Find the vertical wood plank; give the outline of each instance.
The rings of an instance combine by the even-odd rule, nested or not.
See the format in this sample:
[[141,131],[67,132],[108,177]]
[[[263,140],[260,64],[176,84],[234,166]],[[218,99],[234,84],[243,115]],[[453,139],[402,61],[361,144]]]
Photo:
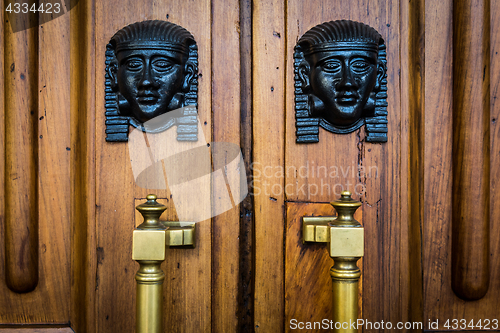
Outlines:
[[500,298],[500,261],[495,254],[500,253],[500,220],[500,129],[499,125],[500,119],[500,21],[500,2],[496,1],[490,1],[490,36],[491,40],[490,61],[490,99],[491,103],[490,110],[490,142],[491,146],[490,151],[491,156],[490,165],[490,206],[491,210],[490,215],[490,257],[492,255],[490,275],[490,287],[488,295],[491,294],[491,300]]
[[95,2],[91,1],[80,1],[70,12],[70,63],[77,65],[71,67],[71,148],[72,155],[71,162],[71,191],[72,195],[71,208],[71,274],[72,282],[70,318],[73,329],[77,332],[96,332],[96,296],[96,231],[95,208],[95,126],[94,122],[95,114]]
[[[449,237],[451,231],[452,175],[452,140],[453,136],[452,119],[453,110],[452,91],[453,84],[452,23],[452,0],[435,2],[426,1],[425,6],[425,56],[426,60],[425,73],[425,139],[424,174],[425,180],[424,187],[425,191],[423,235],[424,277],[424,318],[433,320],[447,316],[444,312],[449,305],[445,303],[442,288],[451,293],[451,272],[448,267],[451,256],[451,249]],[[447,282],[433,283],[442,279]]]
[[[425,93],[424,84],[425,11],[425,1],[400,2],[401,20],[400,24],[401,38],[401,76],[400,74],[402,96],[407,96],[401,98],[401,211],[402,222],[401,227],[401,308],[402,322],[423,322],[423,292],[422,249],[422,231],[424,211],[424,127],[425,118],[424,110]],[[418,329],[406,329],[402,332],[417,332]]]
[[490,143],[489,124],[490,120],[489,111],[490,104],[489,77],[490,46],[489,0],[453,1],[453,60],[454,64],[453,107],[453,181],[452,248],[452,287],[456,295],[465,300],[476,300],[482,298],[489,289],[489,223],[490,213],[489,209]]
[[253,289],[254,281],[254,203],[251,185],[252,180],[253,150],[253,131],[252,126],[253,122],[252,101],[252,0],[240,0],[240,63],[241,111],[240,144],[244,160],[248,186],[249,195],[244,199],[240,205],[240,269],[239,292],[238,301],[239,305],[238,316],[239,324],[238,329],[242,332],[253,331],[254,307]]
[[[5,100],[5,173],[5,262],[6,282],[10,290],[19,293],[23,293],[31,291],[37,286],[39,277],[38,228],[37,165],[38,141],[37,137],[38,79],[38,28],[32,28],[15,33],[5,30],[5,94],[10,97]],[[37,20],[37,15],[23,15],[19,20]],[[10,28],[10,24],[5,20],[3,25]]]
[[284,305],[283,282],[284,275],[283,258],[284,206],[284,177],[272,173],[271,177],[263,177],[263,170],[275,170],[284,166],[285,134],[284,130],[285,62],[285,2],[278,0],[266,2],[262,1],[254,2],[252,23],[253,39],[253,116],[254,152],[253,185],[255,209],[255,276],[254,323],[256,332],[283,332]]
[[[40,283],[48,292],[51,297],[43,301],[44,306],[52,309],[61,322],[69,323],[70,281],[70,185],[70,158],[71,154],[70,127],[70,73],[71,65],[69,61],[70,57],[69,15],[65,15],[40,26],[38,30],[39,47],[38,56],[38,85],[39,89],[38,114],[37,120],[38,124],[38,192],[40,248]],[[54,61],[54,58],[67,60],[60,62]]]
[[[212,1],[212,8],[212,70],[212,103],[213,139],[214,143],[221,142],[233,143],[239,146],[240,140],[240,15],[239,0],[231,1]],[[232,192],[232,196],[237,206],[220,215],[214,217],[212,221],[212,332],[236,332],[238,324],[237,312],[238,304],[239,252],[240,225],[239,227],[240,214],[238,202],[239,194]],[[227,188],[225,184],[219,189],[214,183],[213,204],[217,202],[218,193],[227,193]]]
[[[0,135],[0,242],[5,243],[5,235],[4,231],[5,221],[5,147],[5,135]],[[5,63],[4,58],[5,52],[0,52],[0,132],[5,133],[5,79]],[[5,30],[4,11],[2,10],[0,13],[0,36],[0,44],[5,51]],[[5,272],[3,268],[5,261],[5,247],[0,245],[0,281],[4,280]],[[3,8],[4,2],[3,0],[1,2]],[[1,294],[2,289],[0,289]]]

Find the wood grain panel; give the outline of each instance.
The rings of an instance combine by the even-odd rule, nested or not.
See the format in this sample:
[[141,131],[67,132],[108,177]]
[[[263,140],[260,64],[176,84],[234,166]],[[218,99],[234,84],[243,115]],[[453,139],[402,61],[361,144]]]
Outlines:
[[[211,142],[211,9],[210,2],[156,1],[147,3],[131,1],[96,2],[96,91],[96,115],[95,119],[96,137],[96,212],[97,234],[97,332],[133,332],[135,319],[135,283],[134,276],[139,266],[131,259],[131,244],[134,221],[135,199],[145,198],[148,193],[154,193],[160,198],[170,198],[170,192],[166,190],[149,190],[138,187],[134,181],[126,143],[105,143],[104,112],[104,58],[105,46],[116,31],[131,23],[151,19],[167,20],[182,26],[192,33],[197,41],[199,57],[199,89],[198,110],[206,141]],[[171,332],[210,332],[211,321],[211,244],[210,221],[204,221],[197,224],[197,245],[195,249],[171,250],[168,254],[166,262],[162,266],[167,275],[164,285],[164,321]],[[167,206],[172,208],[173,204],[171,199]],[[115,10],[120,7],[127,10]]]
[[[39,275],[38,229],[37,164],[38,142],[37,138],[38,78],[38,30],[34,28],[25,30],[15,33],[5,30],[5,93],[8,97],[5,102],[5,221],[5,275],[7,286],[13,291],[19,293],[25,293],[33,290],[38,283]],[[37,16],[32,14],[18,18],[24,21],[37,21]],[[6,19],[3,26],[11,28]]]
[[80,1],[70,12],[70,63],[75,65],[71,67],[71,150],[72,154],[71,163],[71,199],[71,272],[72,282],[70,319],[73,329],[77,332],[96,332],[96,303],[95,299],[97,258],[96,253],[95,184],[95,111],[95,1]]
[[[216,36],[212,40],[212,89],[213,141],[234,143],[239,146],[240,142],[240,95],[240,5],[238,0],[230,1],[212,1],[212,36]],[[238,298],[240,227],[239,189],[231,188],[234,202],[237,206],[220,215],[214,217],[212,221],[212,332],[236,332],[238,325]],[[213,202],[216,203],[220,193],[227,193],[227,186],[214,183],[213,195]]]
[[490,121],[489,111],[490,103],[489,78],[490,45],[489,0],[453,1],[453,59],[454,63],[453,108],[453,191],[452,202],[453,206],[452,223],[452,287],[456,295],[465,300],[476,300],[482,298],[489,289],[489,223],[490,213],[489,209],[490,143],[489,125]]
[[[286,158],[285,169],[287,201],[314,202],[329,202],[339,196],[342,189],[353,191],[353,197],[364,203],[361,209],[365,228],[365,256],[363,262],[363,302],[362,317],[371,321],[390,320],[397,322],[401,317],[400,292],[400,188],[401,120],[399,78],[400,53],[399,24],[399,2],[339,1],[333,7],[330,2],[318,0],[311,2],[290,1],[287,6],[287,60]],[[362,22],[375,28],[383,37],[387,45],[388,83],[388,142],[384,144],[375,144],[365,143],[365,133],[363,128],[347,135],[332,134],[320,128],[320,141],[316,144],[295,144],[295,123],[292,55],[295,44],[299,37],[315,25],[329,20],[349,19]]]
[[[38,251],[39,279],[37,287],[32,292],[24,294],[16,294],[9,291],[3,279],[0,285],[0,322],[7,324],[46,324],[50,323],[65,324],[69,323],[70,281],[69,267],[70,235],[70,213],[69,209],[70,185],[69,158],[70,160],[69,141],[69,61],[56,62],[52,59],[69,59],[69,16],[63,16],[58,19],[28,30],[14,34],[15,38],[23,38],[23,34],[32,34],[36,44],[30,43],[20,56],[8,61],[16,80],[30,83],[32,90],[23,97],[31,106],[19,111],[17,116],[28,115],[31,119],[33,129],[8,134],[9,140],[32,140],[33,148],[23,152],[23,158],[34,158],[36,177],[32,179],[37,195],[30,204],[36,208],[37,226],[30,234],[38,234],[35,251]],[[24,171],[22,167],[12,169],[9,165],[9,172],[5,171],[5,176],[15,171],[23,178]],[[10,86],[17,91],[8,96],[26,93],[26,88]],[[34,57],[34,68],[29,69],[26,57]],[[4,276],[4,265],[0,269],[0,274]],[[17,199],[27,200],[25,196]],[[12,211],[8,206],[5,211]]]
[[283,332],[284,307],[283,280],[284,275],[283,258],[284,202],[284,177],[271,172],[270,178],[264,175],[264,170],[274,170],[284,167],[285,131],[284,125],[285,67],[285,1],[253,2],[252,30],[253,34],[253,144],[253,183],[255,218],[255,269],[254,318],[255,332]]
[[[463,74],[460,78],[453,74],[452,59],[452,1],[426,2],[426,83],[426,97],[425,183],[424,259],[424,281],[425,321],[439,319],[441,331],[446,320],[456,318],[471,320],[498,318],[498,297],[500,296],[499,261],[495,259],[494,253],[498,250],[498,241],[500,237],[500,226],[492,222],[489,228],[491,243],[489,254],[491,258],[490,281],[487,294],[479,301],[470,302],[462,300],[455,295],[451,287],[452,272],[451,268],[452,254],[451,239],[452,207],[452,169],[455,165],[452,159],[453,115],[453,82],[474,78],[472,73]],[[491,106],[491,112],[488,118],[488,126],[492,128],[488,136],[491,140],[491,165],[490,187],[488,197],[491,203],[491,209],[488,213],[492,220],[499,217],[494,204],[497,200],[495,189],[498,169],[495,163],[499,150],[495,125],[499,110],[495,106],[495,98],[498,76],[498,55],[494,49],[500,37],[495,27],[500,17],[499,5],[491,1],[490,15],[491,19],[491,52],[488,53],[491,60],[491,99],[487,99]],[[477,18],[473,23],[477,28],[485,24],[487,20]],[[483,74],[473,80],[472,84],[482,86]],[[485,109],[482,100],[474,104],[473,110]],[[486,129],[474,149],[479,151],[480,141],[485,140]],[[476,179],[471,182],[475,188],[480,188],[480,180]],[[486,96],[474,96],[481,99]],[[476,205],[470,207],[482,209]],[[478,52],[479,48],[470,51]],[[479,120],[479,115],[474,121]]]

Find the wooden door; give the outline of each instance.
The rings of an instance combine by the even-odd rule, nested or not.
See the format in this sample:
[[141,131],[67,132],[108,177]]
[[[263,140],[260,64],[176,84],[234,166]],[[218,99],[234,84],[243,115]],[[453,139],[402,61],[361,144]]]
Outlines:
[[[256,196],[256,257],[255,324],[290,331],[299,328],[298,321],[308,331],[321,331],[306,324],[322,322],[332,310],[328,269],[333,264],[321,244],[302,244],[301,216],[334,214],[328,202],[338,197],[342,189],[349,189],[362,204],[356,215],[365,228],[365,255],[361,261],[362,279],[359,294],[359,311],[365,332],[438,330],[459,329],[476,331],[497,329],[499,283],[496,253],[498,243],[496,185],[498,142],[497,74],[498,4],[491,1],[340,1],[333,3],[319,0],[311,2],[287,1],[281,17],[287,39],[281,43],[286,73],[277,98],[269,93],[262,106],[275,102],[273,110],[285,110],[275,118],[280,120],[280,135],[275,136],[281,151],[265,152],[256,140],[254,159],[266,164],[275,163],[293,171],[284,177],[267,178],[271,186],[291,190],[264,198]],[[366,23],[381,33],[387,45],[388,142],[381,144],[368,143],[364,129],[344,136],[321,131],[319,144],[295,145],[293,66],[293,48],[299,37],[316,24],[337,19],[349,19]],[[260,304],[259,297],[267,294],[274,295],[273,307]],[[271,10],[266,6],[259,15],[270,25],[276,18],[267,16]],[[269,233],[284,243],[269,243],[264,240]],[[309,170],[308,176],[300,175],[300,167]],[[267,316],[270,310],[283,315]],[[257,89],[267,90],[259,81]],[[273,225],[283,225],[284,229],[274,229]],[[258,54],[266,54],[264,45]],[[274,59],[275,54],[269,54],[267,59]],[[258,305],[267,309],[260,313]],[[254,115],[254,125],[260,123]],[[261,58],[258,64],[267,63]]]
[[[412,332],[450,328],[472,322],[478,332],[488,318],[490,330],[500,315],[496,304],[500,289],[498,246],[500,235],[497,187],[499,150],[498,59],[500,5],[491,0],[347,1],[262,1],[230,0],[198,1],[103,1],[83,0],[62,2],[63,13],[50,17],[32,14],[25,19],[35,21],[34,27],[14,33],[10,16],[2,11],[0,71],[1,128],[0,143],[0,240],[0,332],[133,332],[135,319],[135,273],[138,266],[131,258],[132,230],[141,220],[134,208],[152,191],[169,207],[162,219],[177,219],[169,190],[146,190],[135,184],[126,143],[105,142],[105,46],[116,31],[131,23],[151,19],[167,20],[189,29],[197,42],[199,58],[198,113],[206,142],[229,142],[241,146],[251,194],[234,209],[197,224],[196,249],[172,249],[162,267],[167,276],[164,286],[164,324],[167,332],[291,332],[293,319],[303,323],[327,320],[331,311],[331,283],[328,271],[332,263],[323,244],[302,245],[301,216],[334,214],[329,202],[338,198],[341,189],[349,189],[362,204],[355,216],[365,227],[365,257],[359,262],[362,272],[359,296],[360,318],[380,326],[362,327],[365,332],[390,331],[379,323],[419,322],[423,325],[391,331]],[[345,136],[320,130],[319,144],[296,144],[295,129],[293,48],[301,35],[320,22],[347,19],[368,23],[382,35],[387,47],[388,143],[367,143],[364,127]]]
[[[6,133],[1,135],[2,181],[2,218],[0,330],[26,329],[69,332],[133,332],[135,327],[135,273],[138,267],[131,258],[132,230],[141,222],[134,209],[150,192],[154,192],[169,208],[163,219],[177,219],[168,191],[150,191],[135,185],[126,142],[110,143],[105,140],[105,46],[118,30],[131,23],[151,19],[167,20],[185,27],[196,37],[199,56],[198,90],[199,116],[206,142],[219,141],[240,144],[240,134],[242,101],[249,103],[245,86],[240,84],[240,79],[249,75],[249,67],[240,65],[247,48],[240,48],[242,28],[249,37],[248,24],[239,22],[251,9],[246,2],[174,1],[81,1],[67,2],[64,14],[44,19],[37,15],[26,16],[26,20],[35,20],[36,26],[16,32],[11,27],[8,14],[2,10],[2,56],[1,123]],[[243,303],[249,296],[249,287],[238,288],[239,282],[250,278],[240,275],[240,266],[250,266],[239,262],[240,242],[240,207],[197,225],[196,248],[171,251],[162,269],[169,273],[165,287],[165,325],[170,332],[235,331],[249,318]],[[3,1],[4,11],[11,2]],[[14,283],[6,281],[11,273]]]

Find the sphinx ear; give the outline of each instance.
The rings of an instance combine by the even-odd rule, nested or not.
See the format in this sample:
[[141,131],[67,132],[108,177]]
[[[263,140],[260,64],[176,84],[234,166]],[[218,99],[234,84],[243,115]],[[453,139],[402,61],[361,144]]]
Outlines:
[[382,84],[382,82],[386,76],[386,70],[385,63],[381,61],[378,61],[377,66],[377,77],[376,82],[374,88],[375,91],[379,91]]
[[309,77],[310,71],[310,67],[307,61],[303,61],[299,64],[298,71],[298,79],[301,84],[303,92],[305,92],[309,89],[310,85],[310,81]]
[[309,94],[309,116],[319,118],[323,117],[323,116],[326,111],[326,109],[323,101],[317,97],[311,94],[310,96]]
[[116,90],[118,85],[117,74],[118,67],[116,62],[112,62],[107,66],[106,71],[111,81],[111,86],[113,90]]
[[185,65],[184,74],[185,75],[183,84],[182,89],[184,92],[188,92],[193,79],[194,79],[196,74],[197,70],[196,66],[190,61],[187,61]]

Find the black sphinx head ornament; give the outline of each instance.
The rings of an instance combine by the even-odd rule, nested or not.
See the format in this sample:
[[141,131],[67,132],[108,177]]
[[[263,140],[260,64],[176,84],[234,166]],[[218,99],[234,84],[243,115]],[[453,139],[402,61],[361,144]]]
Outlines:
[[351,133],[366,123],[366,142],[387,142],[387,103],[386,54],[384,42],[380,34],[374,29],[362,23],[345,20],[327,22],[316,26],[302,35],[295,48],[294,59],[295,83],[296,143],[314,143],[319,141],[319,126],[333,133]]
[[[106,115],[106,141],[128,141],[128,128],[130,124],[147,132],[160,132],[177,124],[177,141],[197,141],[197,135],[197,88],[198,56],[196,43],[192,35],[185,29],[175,24],[165,21],[151,20],[131,24],[118,31],[111,39],[107,46],[106,53],[105,99]],[[144,123],[158,116],[183,107],[180,118],[171,118],[164,124],[157,124],[153,127],[142,126]]]

